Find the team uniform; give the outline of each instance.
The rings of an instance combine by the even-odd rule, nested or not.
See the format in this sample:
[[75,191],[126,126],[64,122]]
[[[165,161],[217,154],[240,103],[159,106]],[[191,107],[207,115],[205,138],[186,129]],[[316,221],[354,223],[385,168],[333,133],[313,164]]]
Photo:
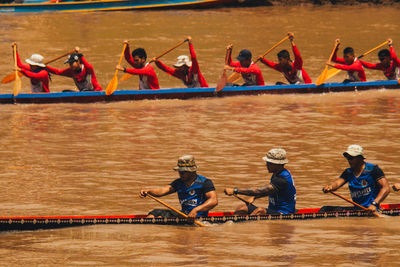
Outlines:
[[[190,187],[187,187],[185,183],[179,178],[175,180],[170,184],[174,189],[177,193],[182,208],[181,211],[186,214],[189,214],[194,208],[203,204],[207,200],[206,193],[216,190],[211,180],[201,175],[197,175],[196,179]],[[156,209],[149,213],[156,217],[160,216],[165,217],[180,217],[175,213],[168,210],[160,209]],[[197,217],[205,216],[209,215],[207,211],[202,212],[198,212]]]
[[348,81],[352,82],[356,82],[359,81],[364,82],[366,81],[366,77],[365,72],[361,63],[358,59],[355,59],[353,63],[350,65],[346,65],[344,58],[338,58],[337,55],[338,48],[337,48],[334,53],[333,58],[332,56],[332,61],[341,64],[334,64],[334,67],[338,69],[345,70],[348,72]]
[[[276,191],[273,195],[269,195],[269,205],[267,209],[267,214],[282,214],[295,213],[296,197],[296,190],[292,176],[288,170],[284,169],[279,173],[273,174],[271,178],[270,183]],[[252,213],[257,207],[251,203],[248,207],[248,214]]]
[[295,45],[292,48],[295,59],[293,63],[292,64],[292,68],[291,70],[287,70],[283,68],[280,64],[270,61],[264,58],[261,59],[262,64],[263,63],[269,67],[274,69],[282,73],[290,84],[308,84],[312,83],[312,82],[309,76],[303,67],[303,61],[301,56],[300,53]]
[[384,74],[388,80],[399,80],[400,78],[400,61],[397,56],[395,52],[393,47],[390,47],[390,53],[392,61],[389,67],[385,67],[382,63],[375,63],[377,64],[361,61],[360,61],[364,67],[368,68],[369,69],[382,70]]
[[[156,89],[160,89],[158,79],[153,67],[148,63],[146,63],[146,64],[143,68],[139,69],[133,68],[135,69],[126,69],[125,72],[130,74],[139,75],[139,90]],[[132,56],[131,57],[129,46],[125,49],[125,58],[128,63],[134,67],[134,62]]]
[[175,77],[183,81],[184,84],[189,88],[208,87],[208,85],[205,79],[201,73],[200,70],[196,55],[192,44],[190,42],[189,44],[189,48],[191,57],[192,65],[189,69],[188,73],[187,75],[180,71],[180,70],[167,66],[160,61],[155,62],[158,67],[162,70],[170,75]]
[[[186,187],[185,183],[179,178],[172,182],[170,185],[174,188],[178,195],[179,200],[181,204],[183,213],[188,214],[190,213],[192,209],[203,204],[207,199],[205,194],[211,191],[215,191],[215,188],[211,180],[201,175],[197,175],[197,177],[193,184],[189,187]],[[198,212],[197,217],[203,216],[207,216],[209,212]]]
[[48,66],[47,67],[50,72],[59,75],[72,78],[76,86],[79,91],[102,91],[102,89],[98,82],[92,65],[88,63],[86,59],[82,55],[80,58],[82,65],[81,71],[77,72],[70,68],[62,69],[58,69]]
[[383,171],[376,165],[369,163],[365,163],[364,169],[358,178],[355,176],[352,169],[348,168],[341,174],[340,178],[344,179],[348,184],[350,191],[351,196],[353,201],[362,206],[368,208],[378,195],[381,189],[380,185],[378,183],[379,180],[384,177]]
[[17,66],[21,69],[21,73],[27,77],[30,78],[31,86],[31,92],[34,93],[48,93],[50,92],[49,87],[49,75],[48,71],[44,68],[40,68],[38,72],[34,72],[31,70],[31,66],[26,64],[22,64],[18,53],[16,53],[17,62]]
[[240,63],[241,62],[233,62],[231,56],[228,61],[228,65],[232,67],[234,67],[234,71],[239,73],[243,76],[242,77],[245,82],[244,86],[248,86],[265,85],[263,77],[260,69],[258,65],[252,62],[248,68],[242,67]]

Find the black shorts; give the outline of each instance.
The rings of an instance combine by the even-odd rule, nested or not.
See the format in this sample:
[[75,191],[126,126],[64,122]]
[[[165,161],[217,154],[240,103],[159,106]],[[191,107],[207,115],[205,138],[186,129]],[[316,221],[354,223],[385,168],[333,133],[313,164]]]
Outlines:
[[157,218],[158,217],[169,218],[173,218],[180,217],[179,214],[171,210],[167,209],[154,209],[148,213],[148,215],[152,215]]
[[[252,204],[247,204],[248,210],[248,214],[250,214],[255,211],[258,207]],[[266,214],[281,214],[278,212],[274,211],[266,209],[265,208]]]

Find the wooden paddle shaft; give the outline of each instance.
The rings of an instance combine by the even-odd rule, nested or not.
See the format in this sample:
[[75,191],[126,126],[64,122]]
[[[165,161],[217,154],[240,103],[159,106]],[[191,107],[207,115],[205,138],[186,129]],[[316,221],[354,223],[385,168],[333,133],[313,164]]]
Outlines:
[[364,210],[368,210],[368,209],[349,199],[340,195],[341,194],[338,194],[332,191],[330,191],[330,193],[350,203]]
[[[336,193],[332,191],[330,191],[330,193],[350,203],[366,211],[370,211],[370,210],[349,199],[344,197],[339,194]],[[382,216],[377,213],[378,212],[373,212],[373,213],[376,217],[380,217]]]
[[[17,63],[17,56],[16,45],[13,45],[14,59],[14,67],[17,68],[18,68]],[[18,72],[17,70],[16,70],[15,71],[16,76]]]
[[[262,57],[264,57],[268,54],[274,49],[289,38],[289,36],[287,36],[273,46],[262,55]],[[258,59],[254,62],[257,62],[261,59]]]
[[120,65],[122,61],[124,54],[127,46],[126,42],[123,47],[122,54],[121,52],[120,58],[118,62],[118,65]]
[[44,63],[46,65],[58,60],[59,59],[75,52],[75,50],[73,50],[71,51],[66,53],[50,60]]
[[330,62],[331,61],[334,54],[339,44],[340,43],[335,43],[335,44],[331,53],[328,60]]
[[357,58],[359,59],[365,56],[378,49],[387,44],[389,41],[385,41],[385,42],[370,50],[364,53]]
[[[154,200],[158,202],[168,208],[182,216],[182,217],[187,218],[188,218],[188,216],[182,212],[166,203],[163,201],[155,197],[150,194],[147,194],[147,196],[148,196]],[[202,227],[206,227],[207,226],[200,222],[195,220],[194,223]]]
[[186,40],[183,41],[179,43],[173,47],[167,50],[158,56],[154,58],[156,58],[156,60],[157,60],[170,52],[175,49],[182,45],[182,44],[186,42]]

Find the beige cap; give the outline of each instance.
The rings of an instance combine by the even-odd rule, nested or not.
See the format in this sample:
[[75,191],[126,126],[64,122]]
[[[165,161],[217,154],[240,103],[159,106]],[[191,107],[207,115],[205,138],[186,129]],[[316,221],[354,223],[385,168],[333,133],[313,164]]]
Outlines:
[[197,165],[196,167],[194,156],[190,155],[183,155],[185,156],[181,156],[178,160],[177,166],[175,167],[174,168],[175,171],[182,171],[195,172],[197,169]]
[[288,163],[288,161],[286,157],[286,151],[283,149],[271,149],[271,151],[270,149],[264,158],[263,156],[263,161],[264,159],[267,163],[268,162],[276,164],[284,164]]
[[46,66],[43,62],[44,57],[39,54],[31,54],[33,55],[29,58],[25,60],[28,64],[37,66],[45,68]]
[[193,66],[192,65],[192,62],[190,61],[188,56],[184,55],[182,55],[177,58],[177,62],[172,66],[176,67],[180,67],[184,65],[188,66],[189,67]]
[[353,157],[359,156],[363,156],[361,157],[365,158],[363,151],[363,148],[359,145],[354,144],[349,146],[348,146],[347,150],[343,153],[343,156],[346,157],[346,155],[349,155]]

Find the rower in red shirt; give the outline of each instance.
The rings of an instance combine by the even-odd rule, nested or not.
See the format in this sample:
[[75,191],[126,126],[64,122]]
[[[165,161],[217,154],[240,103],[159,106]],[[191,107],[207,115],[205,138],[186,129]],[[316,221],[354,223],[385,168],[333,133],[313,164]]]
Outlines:
[[[43,61],[44,57],[39,54],[34,54],[29,58],[24,61],[30,65],[22,64],[18,52],[16,53],[17,63],[17,67],[18,65],[17,71],[21,72],[26,77],[30,78],[31,86],[31,93],[50,93],[49,86],[49,74]],[[13,42],[12,47],[17,47],[17,43]]]
[[388,80],[399,80],[400,78],[400,61],[395,52],[393,47],[392,46],[392,40],[388,38],[388,43],[390,50],[386,49],[380,50],[378,54],[378,57],[380,61],[380,63],[372,63],[361,61],[360,61],[364,67],[368,68],[369,69],[382,70],[384,74]]
[[[260,69],[258,65],[252,62],[252,55],[250,51],[246,49],[242,49],[237,58],[238,62],[233,62],[231,56],[229,57],[228,61],[228,65],[226,65],[224,69],[233,71],[241,74],[243,79],[245,82],[242,86],[248,86],[265,85],[263,77]],[[232,50],[232,44],[227,47],[228,50]]]
[[169,67],[164,64],[160,61],[155,58],[152,59],[151,62],[155,62],[158,68],[171,75],[183,81],[183,82],[188,88],[209,87],[205,79],[201,73],[195,52],[192,43],[192,39],[189,35],[186,40],[188,42],[191,59],[191,62],[188,56],[182,55],[177,58],[177,62],[174,66],[174,68]]
[[160,89],[157,77],[153,67],[148,63],[146,63],[147,55],[146,51],[142,48],[138,48],[132,51],[132,56],[130,53],[129,41],[126,40],[124,43],[126,43],[125,56],[126,61],[135,68],[131,69],[128,69],[119,65],[116,66],[116,68],[130,74],[139,75],[139,90],[156,89]]
[[[282,50],[277,54],[279,63],[272,62],[262,57],[259,58],[261,61],[263,63],[269,67],[274,69],[282,73],[290,84],[308,84],[312,83],[312,82],[309,76],[306,72],[303,67],[303,61],[301,56],[294,42],[294,34],[290,32],[288,34],[292,47],[292,50],[295,58],[294,62],[291,60],[289,52],[286,50]],[[282,84],[286,84],[281,82],[277,82],[276,85]]]
[[354,53],[354,49],[350,47],[345,48],[343,51],[344,57],[342,58],[338,58],[337,56],[337,52],[340,44],[340,40],[338,39],[335,41],[337,45],[336,49],[332,57],[332,61],[341,64],[333,64],[331,61],[327,62],[327,65],[331,66],[338,69],[345,70],[348,72],[348,78],[343,81],[344,83],[353,82],[357,82],[361,81],[364,82],[366,81],[366,77],[365,72],[361,63],[355,56]]
[[72,78],[76,86],[79,91],[103,91],[97,80],[94,70],[93,66],[87,62],[83,55],[84,54],[79,53],[79,47],[75,47],[75,53],[70,54],[64,64],[69,64],[69,68],[61,69],[54,68],[49,66],[47,67],[49,71],[54,74]]

